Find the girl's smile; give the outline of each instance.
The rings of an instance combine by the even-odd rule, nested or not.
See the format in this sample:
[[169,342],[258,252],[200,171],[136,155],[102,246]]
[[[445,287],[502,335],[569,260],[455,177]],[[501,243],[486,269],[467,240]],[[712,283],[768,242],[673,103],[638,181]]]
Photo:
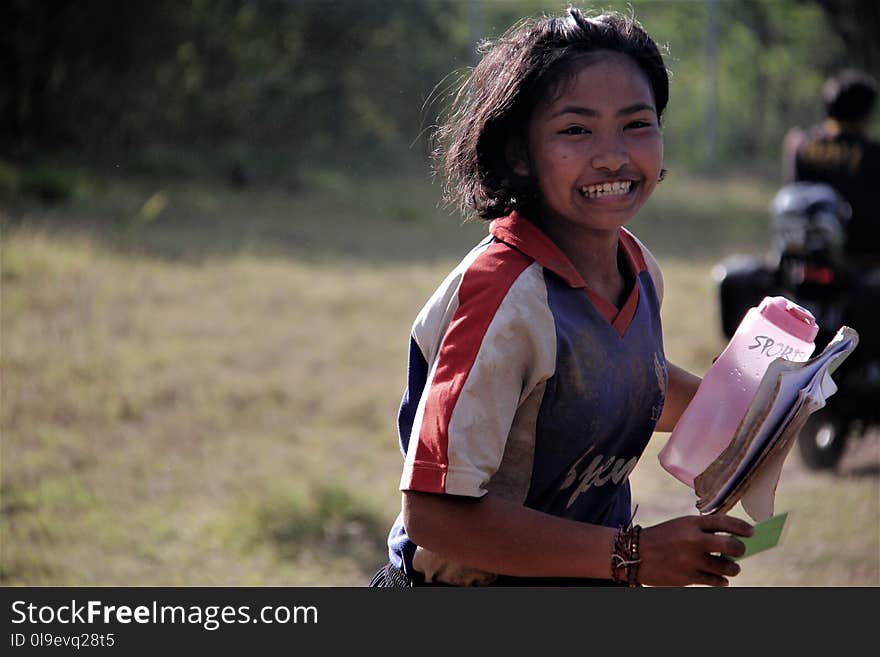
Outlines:
[[584,185],[580,190],[583,195],[589,198],[602,198],[610,196],[613,197],[628,194],[634,181],[626,180],[610,182],[589,185]]

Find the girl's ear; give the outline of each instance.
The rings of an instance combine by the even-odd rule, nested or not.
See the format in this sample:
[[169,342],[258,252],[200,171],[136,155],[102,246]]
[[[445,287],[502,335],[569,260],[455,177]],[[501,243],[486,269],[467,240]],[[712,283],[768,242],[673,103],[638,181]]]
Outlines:
[[505,157],[509,167],[515,174],[523,178],[528,178],[531,174],[528,154],[526,146],[523,140],[519,137],[511,137],[508,141],[505,150]]

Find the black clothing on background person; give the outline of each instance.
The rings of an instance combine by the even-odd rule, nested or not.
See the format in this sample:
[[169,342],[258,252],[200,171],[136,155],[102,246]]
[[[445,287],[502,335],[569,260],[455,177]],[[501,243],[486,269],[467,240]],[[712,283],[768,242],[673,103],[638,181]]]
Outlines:
[[829,122],[809,130],[795,152],[793,178],[795,182],[824,182],[835,188],[851,205],[852,215],[847,227],[844,251],[846,255],[860,259],[865,258],[877,259],[880,254],[880,191],[877,187],[877,182],[880,178],[880,143],[859,132],[849,132],[839,128],[837,124]]

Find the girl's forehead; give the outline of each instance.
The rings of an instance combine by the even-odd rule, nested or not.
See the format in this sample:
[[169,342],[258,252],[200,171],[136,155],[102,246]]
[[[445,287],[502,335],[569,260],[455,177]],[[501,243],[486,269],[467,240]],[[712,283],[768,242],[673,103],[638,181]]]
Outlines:
[[[627,82],[625,86],[634,91],[640,91],[648,94],[648,98],[653,102],[653,90],[647,75],[633,58],[626,54],[608,50],[601,50],[576,55],[569,60],[559,71],[551,82],[540,104],[549,106],[565,100],[565,97],[575,93],[581,94],[585,93],[598,98],[608,98],[619,91],[622,85],[614,83]],[[605,77],[604,83],[610,80],[613,84],[592,84]]]

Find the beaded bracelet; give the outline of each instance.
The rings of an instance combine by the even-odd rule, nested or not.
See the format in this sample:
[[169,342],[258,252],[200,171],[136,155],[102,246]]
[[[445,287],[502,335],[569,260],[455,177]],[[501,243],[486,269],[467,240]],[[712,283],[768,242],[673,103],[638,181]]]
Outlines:
[[612,581],[620,583],[625,583],[632,588],[640,586],[638,579],[638,569],[640,561],[639,543],[641,528],[638,524],[628,528],[620,527],[615,537],[611,558],[611,567]]

